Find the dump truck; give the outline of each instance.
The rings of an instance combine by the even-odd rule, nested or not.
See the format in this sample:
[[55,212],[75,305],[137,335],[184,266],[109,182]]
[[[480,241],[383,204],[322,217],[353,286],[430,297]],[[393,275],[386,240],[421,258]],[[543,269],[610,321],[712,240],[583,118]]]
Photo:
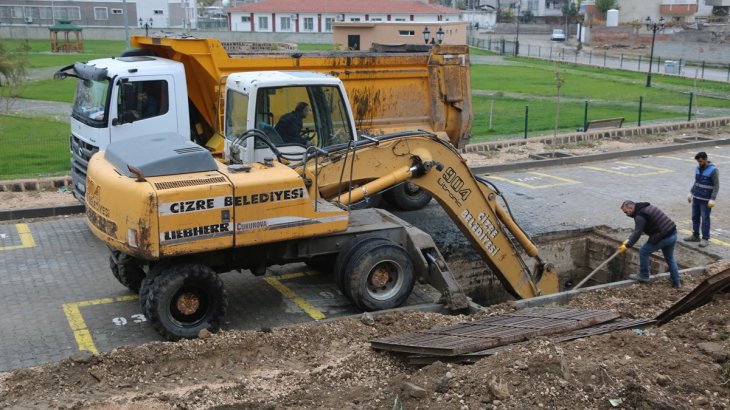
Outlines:
[[[452,310],[467,308],[469,302],[430,235],[382,209],[352,209],[352,205],[409,181],[432,195],[469,240],[507,290],[517,299],[558,292],[558,279],[554,266],[541,260],[536,247],[500,203],[500,193],[484,179],[473,175],[456,148],[438,135],[424,131],[407,131],[357,138],[357,127],[344,84],[337,76],[301,71],[232,72],[225,85],[224,136],[223,157],[217,158],[210,151],[168,132],[116,142],[90,158],[87,180],[86,213],[88,228],[111,249],[110,262],[113,274],[123,285],[140,294],[140,304],[149,323],[162,335],[171,340],[196,337],[202,329],[217,330],[226,311],[227,297],[218,273],[246,269],[256,275],[265,275],[269,266],[301,261],[331,273],[343,294],[362,310],[390,309],[401,305],[412,292],[416,280],[431,284],[442,293],[442,302]],[[306,132],[311,143],[302,152],[297,145],[274,143],[284,138],[267,120],[278,101],[297,101],[308,95],[314,128]],[[517,244],[536,261],[531,269],[523,259]]]
[[[88,161],[95,152],[102,151],[111,143],[161,132],[169,132],[207,147],[215,153],[220,153],[223,146],[222,130],[226,95],[223,91],[230,74],[235,72],[284,70],[326,73],[342,79],[348,93],[359,135],[374,135],[411,129],[422,129],[439,135],[458,147],[465,145],[470,137],[472,116],[468,47],[456,45],[427,46],[419,51],[403,52],[298,52],[242,54],[229,53],[219,40],[187,37],[132,36],[131,43],[134,48],[117,57],[72,64],[57,71],[53,78],[60,79],[71,77],[79,79],[71,117],[70,151],[74,195],[82,201],[86,191],[85,180]],[[413,185],[405,185],[389,192],[389,199],[402,209],[417,209],[428,203],[430,197]],[[273,101],[288,107],[272,106],[268,118],[259,118],[261,122],[276,123],[281,115],[292,110],[297,101]]]

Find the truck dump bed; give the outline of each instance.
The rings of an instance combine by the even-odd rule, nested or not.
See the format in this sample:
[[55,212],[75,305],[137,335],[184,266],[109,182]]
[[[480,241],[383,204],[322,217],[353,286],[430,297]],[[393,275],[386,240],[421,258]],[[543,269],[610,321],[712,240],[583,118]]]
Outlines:
[[181,62],[185,65],[189,97],[210,130],[221,129],[222,104],[218,104],[219,90],[225,83],[225,76],[235,72],[278,70],[298,70],[320,72],[340,78],[346,87],[359,132],[374,135],[403,130],[427,130],[448,139],[454,146],[461,147],[468,143],[471,135],[472,115],[468,47],[464,45],[438,45],[426,52],[387,53],[383,52],[296,52],[261,54],[229,54],[218,39],[173,38],[134,36],[131,41],[135,48],[153,50],[158,56]]

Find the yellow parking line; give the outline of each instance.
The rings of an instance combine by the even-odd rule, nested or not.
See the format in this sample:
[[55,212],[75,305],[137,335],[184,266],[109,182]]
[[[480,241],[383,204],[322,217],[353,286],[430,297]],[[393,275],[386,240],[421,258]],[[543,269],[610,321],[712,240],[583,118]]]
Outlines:
[[658,158],[669,159],[674,160],[691,163],[696,163],[696,161],[690,159],[682,158],[671,156],[665,156],[661,155],[663,156],[655,156]]
[[490,175],[489,178],[494,179],[501,181],[510,183],[515,185],[532,189],[539,189],[570,185],[576,184],[580,184],[580,182],[566,178],[560,177],[538,172],[527,172],[527,174],[535,175],[540,178],[548,178],[560,181],[562,182],[560,183],[541,185],[531,185],[524,182],[518,181],[508,178]]
[[324,314],[315,308],[305,300],[297,295],[297,294],[282,283],[281,281],[284,280],[301,277],[307,275],[317,274],[312,272],[293,273],[277,276],[269,276],[264,278],[265,281],[287,298],[294,302],[298,306],[314,320],[320,320],[325,318]]
[[654,170],[653,172],[633,173],[629,173],[612,169],[608,169],[599,167],[587,166],[581,166],[581,168],[589,169],[597,171],[633,177],[645,176],[662,174],[674,172],[673,170],[664,168],[657,167],[649,165],[620,161],[614,163],[628,166],[632,167],[649,169],[650,170]]
[[80,351],[88,351],[97,355],[98,352],[90,332],[87,327],[80,309],[82,307],[125,301],[129,301],[138,299],[138,295],[126,295],[112,298],[104,298],[64,304],[62,307],[69,323]]
[[27,224],[16,224],[15,226],[18,233],[21,245],[17,245],[2,247],[0,247],[0,251],[3,251],[19,249],[35,247],[36,245],[29,228]]
[[[713,238],[712,238],[708,241],[711,243],[727,247],[730,247],[730,243]],[[691,235],[694,233],[690,230],[684,229],[679,229],[679,233],[680,232],[684,234]]]

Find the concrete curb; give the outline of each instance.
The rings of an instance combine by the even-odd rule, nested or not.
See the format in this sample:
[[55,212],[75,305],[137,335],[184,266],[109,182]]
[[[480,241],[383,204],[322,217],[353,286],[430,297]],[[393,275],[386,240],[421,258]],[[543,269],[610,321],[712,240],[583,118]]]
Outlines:
[[472,167],[471,169],[474,174],[480,174],[509,171],[522,170],[533,168],[538,168],[569,165],[589,162],[593,162],[620,158],[655,154],[680,150],[691,148],[701,148],[710,146],[725,145],[730,145],[730,138],[723,139],[683,143],[644,148],[634,150],[610,152],[597,154],[541,160],[525,161],[504,164],[500,164]]
[[84,213],[85,206],[81,204],[76,205],[70,205],[54,207],[44,208],[16,209],[14,210],[0,211],[0,221],[17,220],[23,219],[38,218],[56,216],[68,215]]

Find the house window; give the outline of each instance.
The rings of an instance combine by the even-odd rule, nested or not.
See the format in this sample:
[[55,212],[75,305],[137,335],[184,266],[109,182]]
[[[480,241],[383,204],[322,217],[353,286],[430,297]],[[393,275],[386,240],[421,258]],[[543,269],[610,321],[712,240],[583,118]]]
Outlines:
[[332,31],[332,26],[334,19],[332,18],[325,18],[325,31],[330,32]]
[[313,21],[314,19],[310,17],[308,17],[303,19],[304,25],[304,31],[313,31]]
[[372,18],[371,21],[382,21],[382,18]]
[[54,7],[54,18],[57,20],[80,20],[80,7]]
[[250,16],[242,16],[241,18],[241,22],[246,23],[250,23]]
[[402,36],[414,36],[415,34],[416,33],[412,30],[399,30],[399,35]]
[[407,20],[404,18],[395,18],[395,21],[399,22],[403,22]]
[[108,20],[108,9],[105,7],[94,7],[94,19],[97,20]]
[[164,14],[163,10],[153,10],[153,14],[156,15],[164,15]]
[[350,21],[353,22],[357,22],[361,21],[361,18],[357,17],[353,17],[355,18],[350,18]]
[[284,31],[288,31],[291,30],[291,18],[289,17],[282,17],[280,20],[280,30]]
[[268,21],[268,17],[259,17],[258,22],[259,29],[264,30],[268,30],[269,26]]
[[111,10],[111,14],[114,15],[122,15],[123,13],[123,9],[119,9],[113,8]]
[[39,14],[41,19],[46,20],[52,20],[52,8],[50,7],[40,7],[39,10]]

